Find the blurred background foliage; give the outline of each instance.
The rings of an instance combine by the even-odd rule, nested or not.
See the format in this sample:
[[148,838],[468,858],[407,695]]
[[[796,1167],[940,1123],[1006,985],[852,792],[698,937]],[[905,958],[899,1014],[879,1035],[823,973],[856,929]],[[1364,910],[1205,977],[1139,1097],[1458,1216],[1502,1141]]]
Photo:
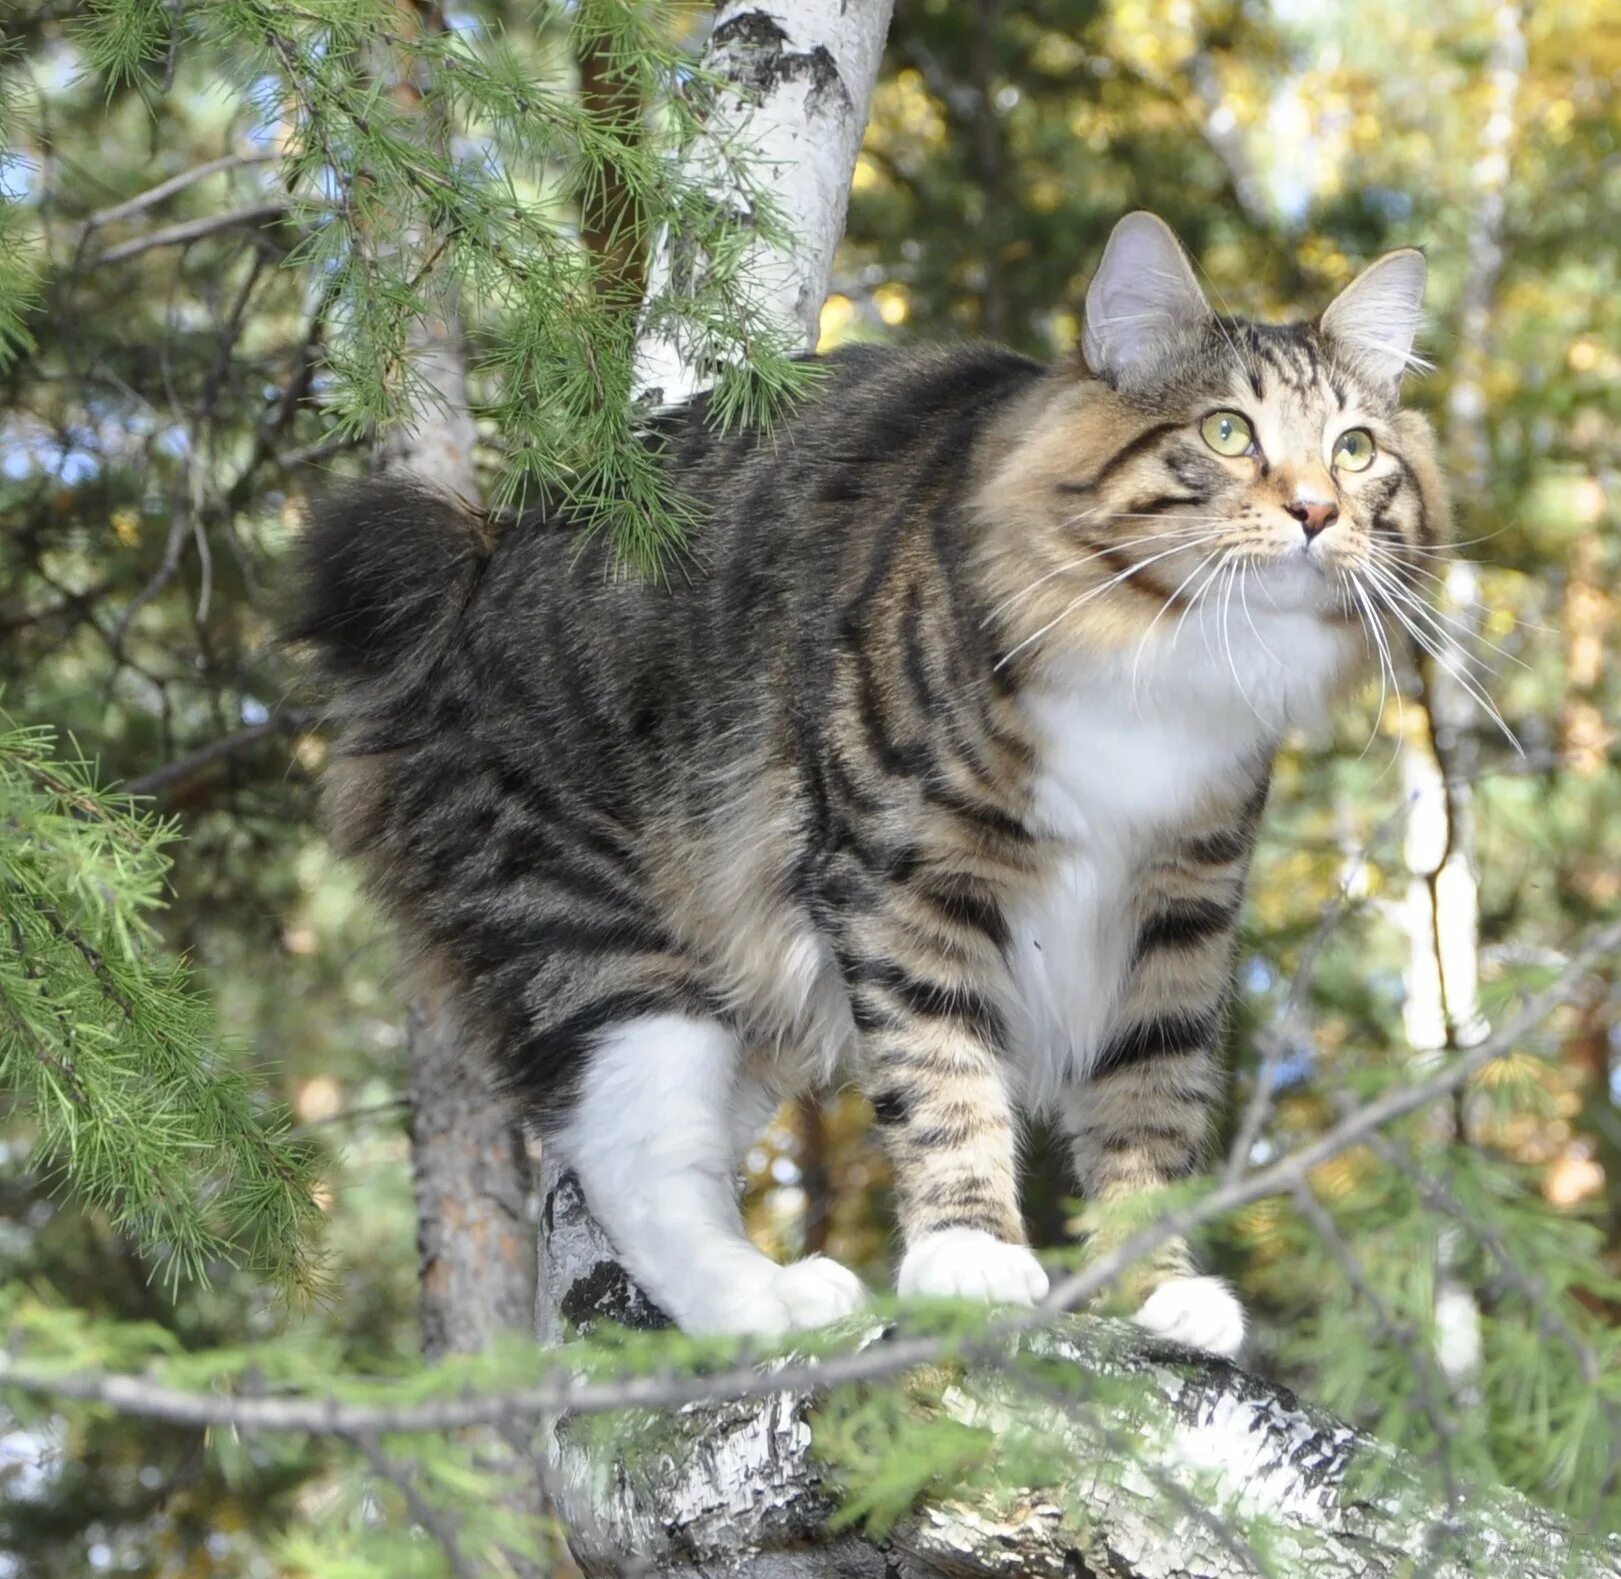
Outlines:
[[[1046,358],[1074,348],[1088,271],[1123,210],[1152,207],[1179,231],[1222,306],[1265,316],[1314,311],[1379,251],[1416,243],[1432,263],[1431,374],[1412,391],[1456,452],[1482,429],[1490,452],[1457,501],[1462,554],[1478,566],[1477,603],[1454,611],[1491,641],[1489,688],[1525,754],[1476,712],[1467,725],[1482,1004],[1487,1018],[1621,900],[1621,778],[1615,762],[1617,509],[1621,491],[1621,31],[1606,0],[1556,0],[1525,12],[1464,0],[1413,8],[1388,0],[900,0],[822,330],[823,344],[990,336]],[[5,267],[26,269],[38,294],[22,320],[30,343],[0,376],[0,693],[14,718],[51,725],[182,824],[164,938],[185,957],[245,1065],[321,1156],[332,1298],[291,1311],[226,1262],[174,1287],[156,1278],[108,1216],[63,1198],[26,1122],[0,1115],[0,1282],[31,1309],[155,1323],[187,1348],[285,1334],[354,1372],[393,1371],[417,1352],[414,1226],[404,1105],[402,989],[386,934],[314,827],[312,788],[326,745],[273,632],[301,499],[368,457],[365,424],[335,421],[301,213],[279,187],[277,129],[206,53],[157,59],[116,85],[90,67],[68,3],[16,0],[6,19]],[[1460,1399],[1489,1468],[1589,1514],[1615,1504],[1614,1465],[1582,1458],[1618,1437],[1572,1424],[1586,1397],[1578,1348],[1541,1336],[1488,1241],[1513,1250],[1601,1351],[1621,1318],[1621,1130],[1614,981],[1600,976],[1538,1042],[1468,1093],[1457,1118],[1470,1158],[1437,1174],[1482,1230],[1457,1264],[1486,1315],[1484,1394]],[[1412,964],[1404,754],[1419,748],[1423,709],[1369,689],[1344,710],[1333,738],[1295,743],[1280,767],[1251,902],[1232,1043],[1241,1072],[1272,1056],[1280,1092],[1255,1154],[1268,1156],[1325,1127],[1345,1100],[1421,1057],[1403,1015]],[[274,1573],[278,1536],[342,1497],[319,1446],[253,1443],[224,1466],[199,1436],[77,1411],[40,1430],[0,1429],[0,1575]],[[1257,1310],[1261,1365],[1335,1407],[1422,1443],[1432,1436],[1388,1312],[1423,1311],[1436,1254],[1433,1211],[1375,1152],[1353,1152],[1313,1181],[1361,1272],[1289,1201],[1262,1203],[1223,1228],[1211,1250]],[[886,1257],[885,1169],[857,1100],[786,1110],[749,1158],[751,1226],[772,1249],[820,1247],[870,1272]],[[574,69],[531,5],[468,1],[444,9],[459,36],[491,36],[567,90]],[[492,487],[514,460],[500,389],[488,386],[478,445]],[[592,234],[569,170],[523,194]],[[1031,1216],[1054,1239],[1069,1219],[1058,1184],[1037,1166]],[[1528,1435],[1516,1378],[1540,1385],[1554,1423]],[[697,47],[702,10],[670,13],[673,45]],[[205,165],[210,172],[135,207],[128,200]],[[1483,277],[1491,300],[1484,334],[1465,298]]]

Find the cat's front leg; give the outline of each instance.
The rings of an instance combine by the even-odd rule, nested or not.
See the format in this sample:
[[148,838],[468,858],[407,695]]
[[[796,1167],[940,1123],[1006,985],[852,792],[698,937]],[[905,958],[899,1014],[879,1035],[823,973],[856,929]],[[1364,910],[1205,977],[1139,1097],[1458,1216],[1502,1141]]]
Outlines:
[[[1217,1016],[1174,1012],[1136,1020],[1115,1036],[1088,1080],[1065,1087],[1059,1113],[1070,1143],[1071,1162],[1078,1187],[1087,1199],[1104,1205],[1152,1191],[1199,1172],[1222,1079],[1217,1058]],[[1175,1237],[1127,1277],[1129,1288],[1140,1302],[1134,1319],[1147,1330],[1209,1353],[1231,1358],[1242,1346],[1246,1326],[1243,1309],[1225,1280],[1200,1273],[1185,1241]]]
[[976,978],[967,958],[933,950],[921,957],[916,942],[869,924],[846,964],[860,1045],[860,1069],[894,1173],[899,1222],[905,1246],[897,1282],[902,1296],[955,1297],[997,1303],[1033,1304],[1047,1293],[1048,1277],[1028,1247],[1018,1203],[1015,1121],[1005,1080],[1004,1033],[989,983]]

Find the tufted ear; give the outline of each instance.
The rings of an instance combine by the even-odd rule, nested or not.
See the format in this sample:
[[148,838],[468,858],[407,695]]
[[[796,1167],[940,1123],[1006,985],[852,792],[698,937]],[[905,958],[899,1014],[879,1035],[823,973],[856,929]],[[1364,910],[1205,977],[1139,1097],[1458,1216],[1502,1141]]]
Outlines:
[[1412,349],[1422,323],[1427,267],[1424,255],[1415,249],[1403,249],[1385,255],[1361,272],[1340,294],[1319,319],[1322,334],[1336,342],[1374,376],[1396,382],[1408,367],[1422,368],[1427,365]]
[[1183,248],[1169,227],[1154,214],[1139,210],[1124,217],[1115,225],[1087,294],[1082,346],[1086,362],[1092,373],[1112,380],[1146,365],[1171,333],[1207,319],[1211,312]]

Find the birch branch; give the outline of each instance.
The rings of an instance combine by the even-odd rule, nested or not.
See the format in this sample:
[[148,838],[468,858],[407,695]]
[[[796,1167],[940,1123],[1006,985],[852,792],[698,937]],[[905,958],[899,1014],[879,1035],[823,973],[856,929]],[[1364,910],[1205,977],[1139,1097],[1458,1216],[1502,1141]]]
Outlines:
[[[658,1393],[657,1377],[615,1383],[614,1419],[588,1430],[581,1410],[556,1426],[550,1446],[552,1498],[586,1576],[655,1572],[684,1579],[743,1574],[760,1579],[988,1579],[1246,1579],[1259,1574],[1311,1574],[1314,1579],[1378,1579],[1420,1571],[1436,1579],[1613,1579],[1621,1570],[1621,1540],[1589,1539],[1515,1492],[1473,1487],[1466,1506],[1452,1506],[1420,1462],[1219,1361],[1190,1355],[1115,1320],[1070,1317],[1019,1337],[991,1359],[958,1371],[929,1409],[998,1440],[1036,1434],[1054,1448],[1026,1485],[996,1482],[928,1501],[879,1540],[828,1530],[839,1489],[813,1450],[814,1367],[755,1373],[754,1391],[662,1413],[626,1404]],[[187,1423],[324,1431],[363,1442],[403,1428],[440,1430],[467,1423],[454,1400],[389,1412],[330,1401],[320,1424],[286,1400],[187,1395],[197,1408],[158,1416]],[[43,1390],[153,1415],[158,1391],[136,1378],[60,1378]],[[852,1356],[880,1376],[892,1367],[894,1341],[870,1330]],[[0,1370],[0,1385],[34,1388],[28,1377]]]

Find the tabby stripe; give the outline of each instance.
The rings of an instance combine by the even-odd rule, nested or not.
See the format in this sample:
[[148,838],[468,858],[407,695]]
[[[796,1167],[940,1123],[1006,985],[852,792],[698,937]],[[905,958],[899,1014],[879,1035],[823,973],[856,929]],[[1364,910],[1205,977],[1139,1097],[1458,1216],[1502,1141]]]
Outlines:
[[1424,492],[1412,467],[1400,453],[1392,451],[1394,458],[1414,492],[1418,511],[1417,534],[1420,543],[1430,542],[1430,532]]
[[505,764],[493,764],[487,770],[487,778],[492,779],[502,799],[517,799],[548,832],[563,832],[574,842],[613,865],[623,868],[633,867],[636,861],[636,847],[628,833],[623,833],[610,817],[594,808],[563,804],[549,787]]
[[951,924],[975,931],[986,937],[999,951],[1005,949],[1010,935],[1007,923],[1000,907],[992,898],[982,892],[936,880],[909,885],[907,891],[922,901]]
[[1246,360],[1245,369],[1251,389],[1258,400],[1264,398],[1265,386],[1252,357]]
[[930,1206],[950,1208],[964,1216],[930,1220],[931,1229],[957,1224],[984,1227],[983,1216],[971,1216],[966,1214],[982,1214],[988,1209],[998,1215],[1003,1208],[1001,1195],[987,1180],[937,1181],[926,1193],[924,1198]]
[[894,882],[905,882],[915,870],[921,858],[916,847],[908,845],[895,847],[871,846],[863,840],[856,822],[846,819],[839,822],[830,838],[829,848],[832,853],[849,853],[868,872]]
[[1133,502],[1129,513],[1135,516],[1145,516],[1160,515],[1179,505],[1208,503],[1209,494],[1200,492],[1181,494],[1164,494],[1155,496],[1144,502]]
[[1203,1013],[1174,1013],[1137,1023],[1115,1036],[1101,1051],[1092,1070],[1093,1078],[1141,1063],[1161,1058],[1211,1050],[1216,1043],[1219,1029],[1219,1016],[1214,1010]]
[[1069,494],[1085,494],[1097,491],[1115,471],[1163,438],[1180,430],[1183,424],[1179,422],[1165,422],[1153,426],[1139,434],[1111,455],[1089,481],[1082,483],[1065,482],[1057,485],[1057,491]]
[[[904,1039],[886,1039],[885,1043],[871,1055],[874,1066],[879,1067],[887,1074],[916,1076],[925,1081],[938,1081],[942,1072],[942,1061],[932,1054],[907,1052]],[[893,1031],[900,1029],[886,1019],[871,1029]]]
[[[841,801],[869,818],[876,818],[884,812],[887,804],[879,797],[871,794],[852,777],[843,757],[830,741],[824,758],[831,788]],[[828,827],[832,828],[832,815],[830,811]]]
[[581,862],[578,850],[547,851],[521,845],[515,850],[506,850],[495,868],[481,884],[487,891],[505,890],[520,886],[529,878],[538,878],[549,890],[563,892],[588,901],[609,902],[616,900],[634,905],[642,897],[620,870]]
[[990,804],[940,784],[937,761],[926,741],[905,743],[895,740],[889,733],[881,710],[876,683],[865,661],[865,655],[858,653],[858,713],[867,742],[880,768],[889,776],[920,782],[925,800],[950,812],[1001,839],[1025,843],[1030,836],[1023,823]]
[[581,1039],[648,1015],[672,1010],[697,1014],[712,1013],[716,1007],[696,984],[688,984],[686,990],[673,986],[644,986],[605,993],[549,1025],[540,1041],[540,1050],[545,1055],[552,1055]]
[[[917,583],[909,587],[901,627],[901,637],[904,667],[916,708],[923,717],[939,720],[937,731],[952,761],[962,767],[988,791],[995,793],[999,786],[994,776],[965,739],[966,729],[949,727],[958,721],[955,704],[939,696],[934,682],[929,675],[921,634],[922,601]],[[937,757],[933,765],[937,772],[940,765]],[[950,717],[943,717],[949,707]]]
[[1154,559],[1137,560],[1124,550],[1109,546],[1096,548],[1097,557],[1106,569],[1115,573],[1115,592],[1121,596],[1132,594],[1148,598],[1165,608],[1180,608],[1183,603],[1145,571],[1154,564]]
[[1139,930],[1135,948],[1135,960],[1139,962],[1147,955],[1161,949],[1189,947],[1230,930],[1237,918],[1238,905],[1206,898],[1183,902],[1175,908],[1162,911],[1149,918]]
[[1182,847],[1182,855],[1193,864],[1209,866],[1224,866],[1240,862],[1249,852],[1251,835],[1247,829],[1234,828],[1188,840]]
[[481,922],[478,916],[452,916],[429,925],[437,940],[457,948],[458,952],[477,952],[485,964],[484,975],[506,963],[521,961],[532,967],[536,955],[564,953],[598,955],[632,953],[671,953],[673,942],[661,929],[631,916],[599,920],[566,915],[516,922],[503,918]]
[[[612,740],[616,733],[613,722],[596,703],[591,676],[581,664],[575,644],[574,633],[565,613],[574,613],[573,599],[557,598],[543,610],[539,636],[543,644],[555,690],[570,698],[570,708],[582,732],[599,740]],[[582,567],[587,563],[587,555],[575,556]]]
[[984,1133],[983,1124],[976,1122],[966,1122],[953,1125],[935,1124],[926,1127],[909,1130],[907,1136],[908,1143],[921,1149],[929,1150],[960,1149]]
[[858,714],[868,746],[882,771],[892,777],[916,779],[932,770],[933,760],[925,742],[903,743],[893,737],[884,718],[879,697],[879,688],[863,654],[858,654]]
[[987,833],[1016,844],[1027,844],[1032,836],[1023,822],[993,806],[972,799],[954,791],[929,787],[924,792],[930,802],[954,813]]
[[859,986],[876,988],[890,995],[914,1015],[957,1022],[970,1026],[985,1040],[999,1043],[1001,1039],[1001,1015],[989,1001],[969,988],[949,986],[924,979],[893,963],[881,962],[857,962],[850,978]]
[[[875,545],[866,575],[856,593],[840,617],[840,637],[859,649],[865,645],[864,637],[870,608],[889,582],[896,551],[929,480],[943,468],[955,473],[962,469],[972,448],[969,439],[979,430],[984,412],[972,403],[929,453],[932,464],[917,471],[918,483],[897,501]],[[906,392],[915,410],[918,400],[930,406],[937,403],[927,398],[943,389],[971,392],[983,383],[1007,377],[1007,363],[974,370],[978,376],[966,381],[938,377],[909,386]],[[884,444],[882,461],[892,460],[894,445]]]
[[925,718],[933,716],[937,705],[935,690],[927,671],[927,664],[922,648],[920,627],[922,611],[918,587],[914,581],[908,588],[900,631],[904,670],[917,708]]
[[1197,1147],[1202,1139],[1203,1125],[1185,1127],[1168,1124],[1133,1125],[1127,1129],[1088,1129],[1084,1131],[1086,1141],[1108,1151],[1116,1152],[1151,1146],[1175,1146],[1183,1148]]

